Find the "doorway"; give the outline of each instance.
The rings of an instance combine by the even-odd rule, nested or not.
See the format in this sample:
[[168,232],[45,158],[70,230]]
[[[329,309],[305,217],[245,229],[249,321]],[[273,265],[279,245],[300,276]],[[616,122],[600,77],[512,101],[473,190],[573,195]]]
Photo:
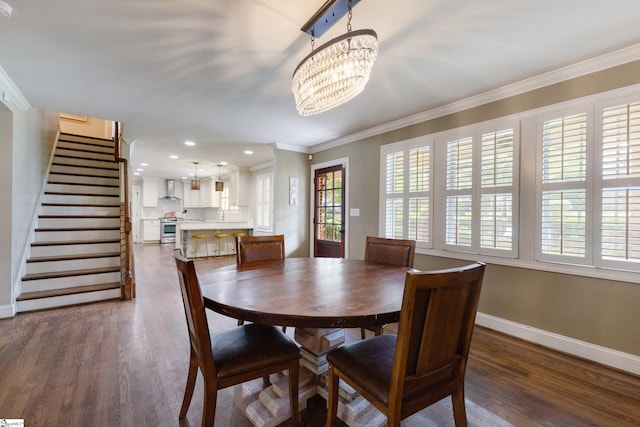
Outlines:
[[345,258],[345,224],[346,220],[345,213],[346,191],[346,167],[344,163],[315,169],[313,184],[314,205],[313,210],[313,252],[315,257],[322,257]]

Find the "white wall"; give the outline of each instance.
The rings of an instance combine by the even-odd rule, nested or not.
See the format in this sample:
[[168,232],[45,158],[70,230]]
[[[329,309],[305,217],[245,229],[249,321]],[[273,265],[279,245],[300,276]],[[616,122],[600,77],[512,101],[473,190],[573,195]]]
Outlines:
[[12,121],[13,114],[4,108],[2,103],[0,103],[0,149],[3,154],[0,158],[0,200],[2,200],[5,208],[5,214],[0,216],[0,317],[5,317],[13,314],[10,307],[11,301],[11,284],[12,270],[11,266],[12,228],[12,215],[7,214],[11,212],[12,174],[12,133],[13,125]]
[[23,112],[1,113],[0,126],[0,142],[3,154],[0,158],[0,175],[3,185],[0,186],[0,195],[5,213],[2,217],[3,225],[0,237],[3,246],[0,250],[1,262],[10,265],[1,265],[0,294],[0,316],[6,317],[6,307],[12,303],[16,295],[12,295],[12,286],[18,283],[22,274],[21,270],[32,232],[39,202],[58,126],[58,114],[35,109],[30,109]]

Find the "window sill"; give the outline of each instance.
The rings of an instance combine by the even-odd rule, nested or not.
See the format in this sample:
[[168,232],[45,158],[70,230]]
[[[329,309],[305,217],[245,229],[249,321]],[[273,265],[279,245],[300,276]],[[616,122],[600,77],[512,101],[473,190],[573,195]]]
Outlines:
[[578,276],[620,281],[632,283],[640,283],[640,273],[636,272],[593,267],[580,266],[530,260],[507,258],[460,252],[456,252],[434,249],[416,248],[416,254],[471,261],[478,261],[498,265],[557,273]]

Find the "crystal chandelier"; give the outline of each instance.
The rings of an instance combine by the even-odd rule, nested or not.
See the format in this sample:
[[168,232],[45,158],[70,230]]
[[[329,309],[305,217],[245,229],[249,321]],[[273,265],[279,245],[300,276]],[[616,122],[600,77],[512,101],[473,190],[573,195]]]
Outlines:
[[311,31],[312,52],[302,60],[293,73],[292,87],[297,109],[302,116],[308,116],[324,112],[343,104],[361,93],[369,79],[370,73],[377,56],[378,46],[376,32],[370,29],[351,31],[352,0],[348,0],[348,16],[347,33],[333,39],[314,50],[315,33],[312,26]]

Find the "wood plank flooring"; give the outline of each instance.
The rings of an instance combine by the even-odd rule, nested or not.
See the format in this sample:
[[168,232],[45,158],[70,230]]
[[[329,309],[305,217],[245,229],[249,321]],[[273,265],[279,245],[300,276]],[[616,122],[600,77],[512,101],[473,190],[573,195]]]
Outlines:
[[[39,312],[19,314],[15,318],[0,320],[0,418],[24,418],[27,426],[176,426],[186,377],[188,357],[188,337],[170,245],[136,245],[137,298],[132,301],[111,301]],[[474,334],[466,380],[467,406],[470,426],[640,426],[640,378],[559,353],[479,327]],[[447,399],[403,422],[403,426],[454,426]],[[219,392],[216,426],[246,427],[250,425],[233,403],[231,389]],[[324,401],[315,398],[303,415],[306,426],[321,426],[324,422]],[[199,426],[202,407],[202,386],[199,380],[187,420],[190,426]],[[235,327],[237,321],[209,312],[210,327],[215,330]],[[198,260],[197,265],[234,263],[233,257],[214,260]],[[358,340],[359,330],[350,330],[347,339]]]

